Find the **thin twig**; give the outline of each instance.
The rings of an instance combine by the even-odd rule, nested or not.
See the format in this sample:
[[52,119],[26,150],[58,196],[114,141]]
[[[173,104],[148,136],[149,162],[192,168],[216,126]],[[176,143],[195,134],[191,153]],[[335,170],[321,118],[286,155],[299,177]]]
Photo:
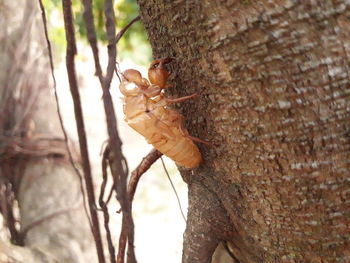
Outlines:
[[106,23],[105,23],[108,42],[108,62],[106,75],[104,83],[102,83],[103,93],[103,99],[107,123],[107,128],[110,141],[109,144],[111,148],[110,165],[111,170],[117,190],[117,198],[121,206],[123,213],[123,226],[126,228],[128,241],[127,263],[137,263],[134,251],[134,224],[131,212],[131,204],[127,192],[127,183],[126,162],[121,150],[121,144],[122,144],[117,131],[117,123],[113,104],[109,90],[111,81],[113,76],[116,62],[116,44],[114,43],[115,33],[115,17],[113,5],[113,0],[105,0],[105,13]]
[[117,61],[115,67],[115,72],[118,78],[119,82],[123,81],[122,80],[119,74],[121,73],[119,69],[118,70],[119,64]]
[[122,225],[120,234],[119,238],[119,242],[117,258],[117,263],[124,263],[125,254],[125,250],[126,246],[128,233],[127,232],[126,226],[127,224],[126,219],[123,215],[122,220]]
[[[107,37],[109,41],[108,50],[108,63],[106,77],[103,77],[100,65],[96,40],[96,35],[94,26],[91,0],[84,0],[84,19],[87,26],[88,38],[94,57],[96,72],[99,78],[103,91],[103,99],[107,125],[107,129],[109,137],[109,142],[110,150],[109,161],[113,179],[113,184],[116,188],[117,198],[121,206],[123,213],[123,222],[127,222],[127,230],[129,242],[128,261],[129,263],[137,262],[133,250],[133,241],[134,229],[132,217],[130,211],[131,205],[127,193],[127,174],[122,163],[123,158],[121,150],[121,141],[117,131],[116,118],[113,104],[109,89],[113,75],[116,61],[116,47],[114,42],[115,36],[115,17],[113,7],[113,1],[109,0],[105,0],[105,7],[106,27]],[[117,259],[122,257],[124,259],[124,255],[118,255]]]
[[177,192],[173,183],[166,167],[164,161],[162,157],[160,157],[161,159],[162,165],[168,178],[172,188],[174,192],[177,199],[178,205],[182,216],[186,224],[186,218],[183,211],[179,197]]
[[131,174],[131,175],[128,186],[128,193],[130,201],[132,202],[134,197],[137,186],[140,179],[143,174],[151,167],[153,163],[159,159],[163,154],[156,149],[154,147],[141,162]]
[[124,28],[120,30],[116,36],[113,44],[117,44],[126,31],[130,28],[133,24],[141,19],[140,15],[138,15],[138,16],[131,20]]
[[75,62],[75,56],[77,52],[76,46],[75,35],[72,13],[72,5],[71,0],[63,0],[62,2],[66,35],[67,44],[66,59],[66,63],[71,93],[73,99],[77,130],[78,132],[80,148],[87,192],[92,223],[92,230],[97,252],[99,262],[104,263],[105,259],[103,251],[103,247],[99,225],[99,220],[97,214],[95,202],[95,197],[89,157],[88,152],[88,148],[85,130],[85,126],[83,116],[81,105],[80,96],[76,77]]
[[94,59],[96,72],[95,73],[99,79],[102,84],[103,82],[103,75],[99,58],[99,52],[97,44],[96,32],[94,24],[92,6],[92,0],[83,0],[84,11],[83,15],[85,24],[86,26],[87,33],[87,37],[91,47]]
[[[128,186],[128,194],[131,205],[130,214],[132,211],[132,203],[136,190],[139,181],[142,175],[151,167],[153,163],[159,159],[162,155],[162,153],[157,150],[158,149],[153,148],[137,167],[131,174],[130,180]],[[119,246],[118,250],[117,263],[121,263],[124,262],[124,258],[125,250],[127,239],[127,231],[125,225],[128,223],[124,220],[124,216],[122,222],[122,228],[119,239]]]
[[57,85],[55,76],[54,71],[54,67],[52,51],[51,43],[48,34],[46,14],[45,9],[43,5],[42,0],[39,0],[39,3],[42,15],[42,19],[44,28],[45,38],[46,39],[49,58],[51,73],[52,79],[53,81],[54,95],[56,103],[56,109],[58,116],[61,128],[63,133],[66,146],[68,154],[69,160],[79,179],[80,185],[80,189],[82,194],[84,205],[84,209],[86,216],[88,219],[90,226],[90,228],[92,228],[92,224],[86,205],[86,198],[84,189],[83,184],[83,177],[79,170],[75,164],[73,158],[72,153],[69,146],[69,142],[67,133],[65,129],[61,112],[59,101],[57,89]]
[[[113,7],[113,0],[105,0],[105,12],[107,37],[109,42],[108,47],[108,63],[106,77],[103,77],[103,75],[100,64],[96,39],[96,34],[93,20],[92,5],[91,0],[83,0],[84,8],[84,19],[86,24],[88,39],[93,53],[95,64],[96,73],[99,78],[103,92],[103,99],[108,131],[110,152],[109,157],[109,163],[113,180],[113,185],[115,188],[117,194],[117,198],[121,206],[123,213],[123,222],[120,237],[122,237],[123,233],[127,233],[128,243],[128,263],[135,263],[136,261],[133,244],[134,240],[134,226],[131,213],[131,204],[127,192],[127,165],[121,150],[121,144],[122,144],[117,131],[116,118],[113,104],[109,90],[115,67],[116,61],[116,54],[115,17]],[[120,249],[117,256],[117,262],[119,263],[124,262],[125,250],[120,254]]]
[[23,240],[24,240],[28,232],[28,231],[37,226],[60,215],[68,213],[78,209],[79,208],[79,204],[75,205],[77,206],[66,208],[67,209],[62,209],[58,211],[52,213],[42,217],[42,218],[31,223],[27,226],[22,229],[24,230],[21,230],[20,234]]
[[111,199],[113,193],[115,189],[115,185],[113,184],[111,188],[108,196],[106,200],[106,204],[108,205]]
[[108,157],[109,151],[108,147],[106,147],[102,158],[102,173],[103,181],[101,185],[101,189],[99,199],[99,204],[103,212],[104,218],[104,226],[106,231],[108,247],[110,258],[110,262],[112,263],[116,263],[115,252],[115,248],[114,248],[110,230],[109,227],[109,215],[106,201],[105,203],[103,199],[108,176],[107,177]]
[[108,167],[107,161],[108,163],[108,157],[109,151],[108,147],[106,147],[103,152],[102,159],[102,166],[101,164],[102,170],[102,179],[103,179],[100,187],[99,204],[101,201],[103,202],[104,195],[108,177],[107,172],[107,165]]
[[[114,40],[113,44],[116,45],[119,41],[121,38],[125,33],[133,24],[141,19],[140,15],[139,15],[133,19],[123,28],[119,31]],[[117,65],[119,66],[118,62],[116,62],[115,67],[115,72],[120,82],[122,81],[119,75],[120,72],[119,71]]]

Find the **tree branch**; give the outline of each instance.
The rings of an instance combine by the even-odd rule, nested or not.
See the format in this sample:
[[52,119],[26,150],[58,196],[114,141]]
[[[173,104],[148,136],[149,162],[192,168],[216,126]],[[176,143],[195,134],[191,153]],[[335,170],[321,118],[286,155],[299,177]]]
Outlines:
[[84,12],[83,14],[84,20],[86,27],[87,33],[87,37],[91,47],[94,59],[96,72],[95,73],[98,77],[101,83],[103,83],[103,75],[100,63],[99,56],[99,52],[97,44],[96,32],[94,24],[92,6],[92,1],[90,0],[83,0]]
[[[117,123],[112,99],[109,91],[110,85],[114,72],[116,61],[116,45],[114,41],[115,37],[115,17],[112,0],[105,0],[105,11],[106,23],[105,23],[108,41],[108,63],[106,76],[102,84],[103,92],[103,99],[107,123],[107,127],[109,138],[110,150],[111,148],[110,163],[111,171],[113,176],[117,192],[117,198],[121,206],[123,213],[123,225],[126,229],[128,240],[128,244],[127,263],[135,263],[136,259],[134,251],[134,225],[131,212],[131,204],[127,192],[127,174],[124,167],[127,169],[127,165],[121,150],[121,144],[122,144],[117,131]],[[124,161],[124,166],[123,165],[123,159]]]
[[71,0],[63,0],[62,2],[67,44],[66,57],[66,64],[72,98],[73,99],[77,130],[78,132],[80,148],[87,192],[92,223],[92,228],[99,262],[104,263],[105,261],[98,218],[95,204],[95,197],[89,157],[88,152],[88,148],[85,130],[85,126],[83,116],[81,105],[80,98],[76,76],[75,65],[74,59],[77,52],[76,46],[74,25],[73,22],[71,4],[72,6]]
[[72,207],[71,207],[54,212],[50,214],[46,215],[39,219],[26,226],[20,231],[20,235],[23,240],[24,240],[28,232],[33,228],[45,222],[63,214],[66,214],[78,209],[80,204],[78,202],[77,204]]
[[[151,167],[153,163],[159,159],[163,154],[156,149],[154,147],[131,174],[131,177],[129,181],[128,188],[128,194],[130,202],[130,213],[132,213],[132,203],[136,190],[139,181],[142,175]],[[119,246],[118,250],[117,263],[123,263],[124,261],[125,248],[126,246],[128,232],[127,234],[127,225],[128,223],[124,217],[123,216],[122,224],[122,228],[119,239]]]
[[101,185],[101,189],[99,199],[99,204],[102,210],[104,217],[104,226],[106,231],[108,247],[110,256],[110,259],[111,263],[116,263],[115,252],[115,247],[114,249],[111,233],[109,227],[109,215],[107,205],[109,201],[110,197],[110,195],[105,203],[103,199],[108,177],[107,171],[108,165],[108,159],[109,151],[108,147],[106,147],[102,158],[102,176],[103,180]]
[[[123,218],[124,226],[127,226],[127,230],[129,242],[128,251],[128,262],[132,263],[136,261],[133,245],[134,237],[134,226],[131,213],[131,204],[127,192],[127,165],[124,156],[122,155],[121,146],[122,144],[117,131],[117,123],[112,100],[109,90],[111,81],[113,76],[116,62],[115,22],[115,17],[113,7],[113,1],[109,0],[105,0],[105,7],[106,27],[107,37],[109,42],[108,47],[108,63],[106,77],[103,77],[98,54],[98,50],[96,40],[96,35],[93,22],[93,17],[91,0],[84,0],[84,19],[87,27],[88,35],[88,39],[94,56],[96,72],[99,78],[103,92],[103,100],[109,139],[109,162],[113,179],[113,184],[117,193],[117,198],[121,206],[123,213]],[[117,258],[124,258],[124,254],[119,256],[119,253]]]
[[128,193],[130,201],[132,202],[134,197],[137,186],[140,179],[143,174],[151,167],[153,163],[159,159],[163,154],[156,149],[154,147],[148,154],[141,162],[131,174],[131,175],[128,186]]
[[130,28],[133,24],[141,19],[140,15],[138,15],[138,16],[131,20],[124,28],[119,31],[114,40],[114,44],[117,44],[126,31]]

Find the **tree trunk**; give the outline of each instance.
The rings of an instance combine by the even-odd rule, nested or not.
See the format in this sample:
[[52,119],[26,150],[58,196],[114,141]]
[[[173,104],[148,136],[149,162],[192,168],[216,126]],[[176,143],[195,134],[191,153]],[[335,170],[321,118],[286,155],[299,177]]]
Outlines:
[[182,175],[189,188],[189,205],[188,220],[184,243],[183,263],[208,263],[216,246],[221,241],[229,241],[232,252],[239,262],[350,262],[350,215],[350,96],[349,60],[350,54],[350,2],[346,0],[332,0],[210,1],[182,1],[138,0],[142,19],[150,38],[155,58],[172,57],[176,59],[171,69],[173,73],[171,92],[178,97],[202,91],[201,96],[178,107],[187,119],[186,125],[192,135],[214,143],[215,147],[199,145],[205,161],[199,168],[192,171],[182,170]]

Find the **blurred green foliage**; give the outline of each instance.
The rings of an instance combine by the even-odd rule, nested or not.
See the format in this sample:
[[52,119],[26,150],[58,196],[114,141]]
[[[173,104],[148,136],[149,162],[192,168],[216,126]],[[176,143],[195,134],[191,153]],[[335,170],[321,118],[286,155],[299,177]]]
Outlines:
[[[138,21],[131,26],[120,40],[117,47],[118,49],[118,60],[122,60],[127,58],[132,60],[136,63],[142,65],[148,64],[151,59],[151,50],[144,27],[141,21]],[[46,10],[49,24],[49,35],[54,44],[56,53],[63,54],[66,46],[61,0],[43,0]],[[136,0],[116,0],[114,4],[115,8],[117,32],[127,25],[127,24],[139,14]],[[104,5],[104,0],[93,0],[93,9],[97,38],[100,43],[105,46],[107,43],[105,30]],[[87,43],[85,23],[84,24],[83,13],[84,9],[81,1],[77,0],[73,0],[72,5],[77,35],[77,39]]]

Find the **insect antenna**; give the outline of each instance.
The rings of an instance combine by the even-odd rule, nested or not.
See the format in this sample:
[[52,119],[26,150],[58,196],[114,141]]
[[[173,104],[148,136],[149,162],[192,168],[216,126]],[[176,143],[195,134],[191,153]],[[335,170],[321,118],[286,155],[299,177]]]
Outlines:
[[162,157],[160,157],[162,164],[162,165],[169,180],[172,188],[176,196],[179,208],[182,216],[186,224],[186,218],[183,211],[179,197],[177,192],[173,183],[166,167],[164,161]]

